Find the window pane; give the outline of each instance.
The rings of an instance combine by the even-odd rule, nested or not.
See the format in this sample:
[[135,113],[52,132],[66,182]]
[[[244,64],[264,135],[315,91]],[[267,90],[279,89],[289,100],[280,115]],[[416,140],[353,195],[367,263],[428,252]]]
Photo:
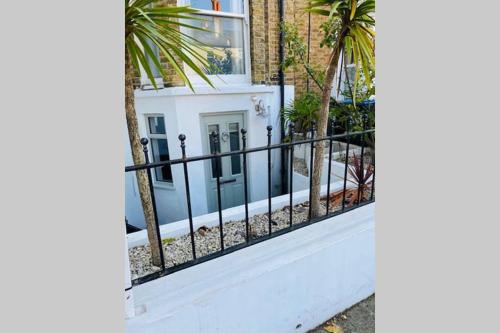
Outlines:
[[[229,132],[230,147],[230,151],[236,151],[240,149],[239,128],[239,124],[237,123],[230,123],[229,126],[230,134]],[[232,173],[233,175],[242,173],[241,172],[241,155],[232,155],[231,158],[231,167]]]
[[[221,152],[220,151],[221,148],[220,143],[220,139],[219,126],[217,125],[209,125],[208,128],[208,137],[210,145],[210,152],[211,154],[215,153],[215,150],[216,146],[213,141],[212,136],[211,137],[212,132],[218,132],[218,136],[217,151]],[[216,163],[217,163],[216,159],[211,159],[212,168],[212,177],[215,178],[217,177],[216,168]],[[219,166],[219,175],[222,176],[222,165],[221,160],[222,159],[218,158]]]
[[[154,78],[162,78],[161,74],[159,70],[156,66],[154,62],[151,58],[149,54],[150,53],[145,52],[145,56],[146,60],[150,67]],[[151,48],[154,54],[157,59],[160,59],[160,52],[158,47],[149,39],[148,38],[147,43]]]
[[[350,88],[351,90],[355,79],[356,69],[355,71],[355,66],[351,65],[347,65],[345,70],[344,71],[344,80],[343,78],[344,87],[343,91],[348,94],[350,94]],[[348,86],[351,85],[351,87]]]
[[148,117],[149,129],[150,133],[153,134],[166,134],[165,128],[164,117],[160,116],[155,116],[153,117]]
[[236,131],[239,131],[239,124],[237,123],[230,123],[229,126],[229,130],[230,132],[234,131],[238,132]]
[[[164,161],[168,161],[169,159],[168,144],[167,139],[151,139],[153,158],[154,162]],[[170,164],[165,166],[156,168],[155,169],[156,180],[166,182],[172,182],[172,177],[171,168]]]
[[208,10],[227,12],[234,13],[243,14],[243,0],[191,0],[191,7],[199,9]]
[[[190,29],[187,30],[187,34],[200,41],[206,44],[210,47],[206,52],[199,51],[212,67],[206,72],[209,74],[245,74],[244,61],[243,20],[238,18],[232,18],[198,15],[204,20],[190,20],[188,23],[194,26],[209,30],[209,31],[201,31]],[[194,73],[189,67],[188,72]]]

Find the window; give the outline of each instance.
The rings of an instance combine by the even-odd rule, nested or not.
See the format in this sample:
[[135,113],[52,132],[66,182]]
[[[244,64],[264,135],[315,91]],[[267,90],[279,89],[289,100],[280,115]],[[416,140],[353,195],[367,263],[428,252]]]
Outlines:
[[[161,73],[155,65],[153,61],[148,53],[144,52],[146,62],[148,63],[151,70],[157,86],[160,90],[163,86],[163,78]],[[141,89],[151,89],[154,87],[143,67],[141,65],[140,73],[141,71]],[[160,59],[160,51],[158,47],[152,41],[148,39],[147,43],[153,51],[155,58]],[[149,4],[149,8],[153,5]]]
[[[184,0],[179,2],[183,5],[189,5],[194,8],[199,10],[199,14],[195,14],[201,20],[187,20],[187,23],[193,26],[205,29],[210,31],[201,31],[193,29],[185,29],[185,33],[209,46],[209,50],[202,54],[211,66],[206,73],[210,75],[238,75],[243,76],[248,74],[248,68],[249,60],[247,43],[248,35],[247,26],[245,16],[245,0]],[[190,75],[195,73],[189,68],[185,68]]]
[[[154,63],[149,54],[145,52],[145,57],[148,64],[151,69],[154,78],[160,78],[162,77],[160,72]],[[160,52],[157,46],[150,40],[148,40],[147,43],[149,45],[157,59],[160,59]],[[147,78],[146,74],[143,75]]]
[[[220,133],[219,130],[219,125],[215,124],[211,125],[208,125],[208,138],[210,146],[210,153],[213,154],[217,151],[221,152],[220,135],[218,135],[217,145],[215,144],[211,135],[213,132]],[[217,172],[221,177],[222,175],[222,162],[221,158],[217,158],[217,160],[215,159],[211,159],[212,178],[216,178],[217,176]]]
[[[240,150],[239,123],[229,123],[229,137],[230,151],[236,151]],[[231,155],[231,171],[232,175],[241,174],[241,155]]]
[[[152,158],[153,162],[167,161],[170,159],[164,117],[160,115],[146,115],[148,135],[150,142]],[[156,182],[171,183],[173,183],[172,173],[170,164],[165,166],[159,167],[154,170]]]

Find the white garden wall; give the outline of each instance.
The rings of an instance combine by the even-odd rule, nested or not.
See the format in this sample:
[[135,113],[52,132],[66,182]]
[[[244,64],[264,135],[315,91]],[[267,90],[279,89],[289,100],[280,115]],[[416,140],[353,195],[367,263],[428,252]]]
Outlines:
[[[345,163],[342,163],[335,161],[332,158],[331,165],[331,177],[330,179],[331,183],[336,183],[336,188],[331,187],[331,193],[336,189],[340,189],[338,181],[343,181],[345,169]],[[293,180],[293,190],[296,191],[308,190],[310,185],[309,176],[305,176],[299,173],[294,171]],[[321,184],[323,185],[327,184],[328,180],[328,160],[329,159],[325,158],[323,165],[321,176]],[[348,174],[347,179],[353,179],[353,177]],[[309,169],[309,162],[307,166]]]
[[137,316],[126,320],[126,333],[155,333],[159,332],[186,333],[277,333],[306,332],[338,313],[372,294],[375,290],[374,221],[374,203],[338,216],[322,221],[207,262],[133,288]]

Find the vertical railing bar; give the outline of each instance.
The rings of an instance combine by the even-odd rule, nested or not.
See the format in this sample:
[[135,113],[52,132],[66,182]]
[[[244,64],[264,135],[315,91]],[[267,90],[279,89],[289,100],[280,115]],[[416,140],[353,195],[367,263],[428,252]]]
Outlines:
[[185,142],[186,136],[183,134],[179,134],[178,138],[181,142],[182,157],[183,161],[183,166],[185,182],[186,193],[187,205],[190,233],[193,260],[196,260],[196,252],[195,245],[194,230],[192,212],[190,193],[189,178],[187,164],[186,159]]
[[[363,190],[365,178],[364,180],[365,173],[364,168],[364,160],[365,138],[365,133],[363,132],[361,135],[361,150],[360,165],[360,169],[361,175],[360,173],[361,179],[358,180],[358,188],[357,199],[358,205],[360,204],[363,199]],[[363,112],[362,118],[363,124],[363,131],[367,131],[366,130],[367,124],[367,120],[368,116],[367,116],[366,112]]]
[[246,148],[246,133],[247,133],[246,129],[241,128],[241,132],[242,136],[243,156],[243,165],[244,187],[244,192],[245,212],[245,216],[246,238],[246,242],[248,243],[250,239],[249,221],[248,204],[248,193],[247,172],[247,153],[245,152]]
[[292,227],[293,223],[293,163],[294,147],[293,143],[294,137],[294,124],[291,122],[289,125],[289,129],[290,141],[291,145],[290,146],[290,158],[289,179],[289,186],[290,190],[289,197],[289,211],[290,227]]
[[329,213],[330,203],[330,191],[331,173],[332,151],[333,141],[332,137],[334,134],[334,129],[335,117],[333,116],[331,120],[331,132],[329,142],[329,157],[327,185],[327,190],[326,211],[326,215],[330,214]]
[[[269,148],[267,149],[268,155],[267,153],[268,175],[268,228],[268,232],[270,236],[272,232],[272,221],[271,219],[272,215],[272,204],[271,197],[272,193],[271,192],[272,188],[271,187],[271,149]],[[271,146],[272,126],[268,124],[267,129],[268,147]]]
[[[310,155],[309,176],[309,201],[308,218],[308,222],[310,222],[312,214],[312,201],[311,203],[312,195],[313,171],[314,151],[315,143],[311,141],[310,150]],[[311,135],[310,139],[314,140],[315,128],[315,121],[311,121]]]
[[[160,231],[155,197],[153,183],[152,181],[151,168],[147,168],[148,184],[149,186],[153,212],[155,222],[155,226],[157,237],[158,246],[160,250],[160,259],[162,267],[162,271],[166,270],[165,263],[164,254]],[[145,158],[145,163],[148,164],[150,163],[147,145],[149,141],[147,138],[142,138],[140,141],[142,145]]]
[[346,133],[346,147],[345,166],[344,175],[343,190],[342,211],[344,211],[345,207],[346,192],[347,180],[347,176],[349,152],[350,134],[350,129],[352,121],[352,118],[349,116],[347,120]]
[[219,223],[219,228],[221,248],[221,251],[224,251],[223,227],[222,216],[221,190],[220,187],[220,174],[221,168],[220,161],[218,146],[219,139],[218,138],[218,132],[212,132],[212,137],[214,145],[216,168],[216,174],[217,196],[218,207]]

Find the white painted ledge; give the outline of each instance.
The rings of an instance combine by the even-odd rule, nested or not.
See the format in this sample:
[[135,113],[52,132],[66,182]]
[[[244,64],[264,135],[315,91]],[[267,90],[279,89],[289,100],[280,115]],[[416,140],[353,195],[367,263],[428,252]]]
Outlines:
[[213,88],[205,85],[201,86],[194,86],[194,93],[187,87],[183,86],[179,87],[171,87],[155,90],[141,90],[139,89],[135,90],[135,97],[138,98],[157,97],[168,96],[193,96],[208,95],[231,94],[242,94],[265,93],[274,93],[277,86],[243,84],[239,85],[229,84]]
[[372,294],[375,289],[374,272],[375,268],[374,245],[374,203],[260,243],[133,288],[137,316],[126,320],[126,333],[182,332],[187,333],[277,333],[306,332],[338,313]]

